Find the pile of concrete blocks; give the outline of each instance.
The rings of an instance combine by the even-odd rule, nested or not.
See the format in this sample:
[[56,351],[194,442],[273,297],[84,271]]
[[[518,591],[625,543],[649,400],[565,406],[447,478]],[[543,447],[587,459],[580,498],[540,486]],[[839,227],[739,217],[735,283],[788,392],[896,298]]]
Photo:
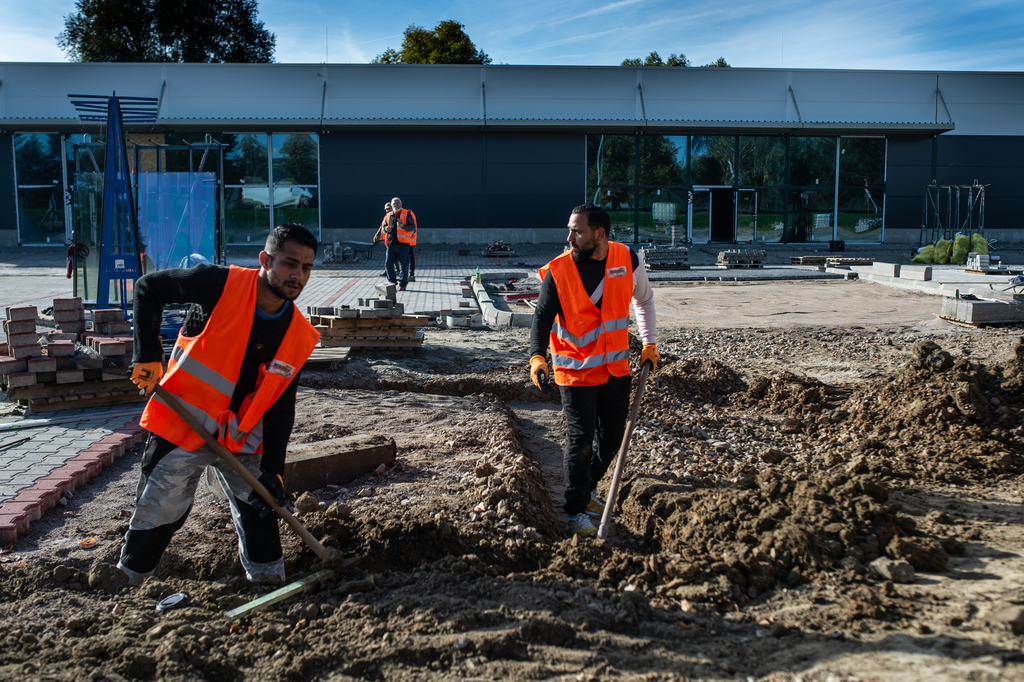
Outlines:
[[0,385],[6,392],[7,399],[28,406],[30,413],[134,401],[139,399],[137,390],[128,378],[134,343],[129,323],[120,309],[95,310],[92,314],[92,329],[88,328],[85,312],[80,298],[54,298],[54,320],[61,328],[41,333],[36,331],[38,312],[35,306],[8,307],[5,326],[8,342],[0,345]]
[[763,262],[766,258],[766,252],[762,250],[743,250],[733,249],[720,252],[717,261],[717,266],[724,269],[743,268],[763,268]]
[[647,270],[669,269],[682,270],[689,269],[688,261],[688,248],[684,246],[659,244],[639,249],[639,255]]
[[424,334],[416,328],[427,326],[431,320],[425,316],[404,315],[404,305],[396,301],[396,285],[376,285],[379,296],[360,300],[358,308],[338,308],[310,306],[306,310],[311,322],[321,334],[319,345],[323,348],[340,347],[386,350],[412,350],[422,346]]

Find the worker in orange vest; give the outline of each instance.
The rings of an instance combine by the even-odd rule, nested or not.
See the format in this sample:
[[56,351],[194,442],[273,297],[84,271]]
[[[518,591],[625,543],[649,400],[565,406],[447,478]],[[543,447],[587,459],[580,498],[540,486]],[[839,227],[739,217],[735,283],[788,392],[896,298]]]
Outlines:
[[574,208],[568,222],[569,250],[540,269],[542,283],[533,322],[530,343],[530,374],[535,385],[543,390],[550,370],[544,354],[550,346],[555,382],[560,390],[566,426],[563,466],[565,487],[565,512],[569,518],[565,535],[594,536],[598,532],[589,517],[600,517],[605,508],[595,490],[616,455],[624,436],[630,403],[629,336],[629,307],[632,300],[643,348],[641,362],[650,361],[653,369],[659,358],[656,346],[656,316],[650,283],[636,253],[623,243],[609,241],[611,226],[609,214],[596,205],[587,203]]
[[[298,224],[284,224],[272,230],[259,257],[260,269],[206,265],[153,272],[137,280],[134,297],[135,342],[132,381],[149,394],[157,383],[174,395],[201,425],[244,464],[283,506],[284,500],[283,474],[286,448],[292,430],[300,371],[319,339],[319,334],[294,304],[309,279],[318,245],[314,235]],[[191,508],[196,487],[205,469],[209,466],[227,496],[238,537],[240,561],[249,581],[284,582],[285,569],[275,512],[157,395],[146,406],[140,424],[151,432],[143,460],[135,507],[117,567],[136,585],[153,573],[173,534],[182,527]],[[164,374],[160,334],[163,306],[175,303],[191,303]]]
[[385,263],[387,280],[393,284],[399,284],[400,291],[405,291],[410,277],[409,261],[411,248],[416,242],[417,224],[415,215],[411,210],[403,209],[401,199],[395,196],[391,201],[391,211],[385,217],[381,227],[387,248]]

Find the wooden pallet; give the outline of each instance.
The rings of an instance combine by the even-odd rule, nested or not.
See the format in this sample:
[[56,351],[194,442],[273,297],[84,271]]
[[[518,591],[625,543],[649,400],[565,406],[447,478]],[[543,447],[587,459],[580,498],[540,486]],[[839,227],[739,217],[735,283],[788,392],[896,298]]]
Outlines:
[[46,398],[38,398],[20,401],[28,406],[27,413],[31,414],[89,407],[146,402],[148,398],[140,395],[137,390],[131,391],[102,392],[96,394],[74,395]]
[[792,256],[790,259],[790,265],[805,265],[818,266],[825,265],[828,258],[827,256]]
[[688,264],[679,262],[667,262],[657,263],[645,262],[645,268],[648,270],[666,270],[670,269],[675,270],[687,270],[691,268]]
[[873,257],[869,258],[845,257],[827,257],[825,264],[831,266],[853,266],[872,265],[875,259]]
[[138,392],[138,388],[128,378],[108,381],[90,381],[67,384],[45,384],[33,386],[12,388],[7,391],[8,400],[24,401],[58,399],[73,399],[87,396],[92,397],[98,394],[109,394],[124,392]]
[[350,354],[350,348],[346,347],[316,347],[305,363],[304,368],[314,371],[329,370],[335,370],[343,362],[347,361]]
[[396,349],[405,348],[417,348],[422,346],[425,334],[421,331],[416,331],[414,336],[405,338],[386,335],[374,336],[367,335],[353,336],[321,337],[320,341],[321,347],[378,348]]

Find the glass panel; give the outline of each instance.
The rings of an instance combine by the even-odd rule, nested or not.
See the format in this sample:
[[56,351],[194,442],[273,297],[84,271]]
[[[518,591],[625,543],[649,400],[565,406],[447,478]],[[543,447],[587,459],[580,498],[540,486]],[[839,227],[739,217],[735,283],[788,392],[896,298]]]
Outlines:
[[587,185],[634,185],[635,159],[634,135],[587,135]]
[[16,169],[16,181],[18,186],[44,186],[61,185],[63,181],[61,166],[60,143],[60,136],[55,134],[16,134],[14,138]]
[[632,188],[602,188],[589,187],[586,199],[604,208],[609,214],[612,226],[612,239],[619,241],[633,241],[634,211],[634,192]]
[[835,168],[836,138],[826,137],[792,137],[790,143],[790,185],[797,186],[835,186]]
[[54,186],[42,188],[31,188],[19,187],[17,191],[19,227],[19,239],[21,244],[28,245],[49,244],[66,245],[65,220],[63,197],[63,183]]
[[678,238],[681,243],[686,241],[687,191],[682,188],[649,189],[641,189],[641,199],[639,229],[639,242],[670,242],[672,238],[672,227],[676,225]]
[[739,185],[744,186],[784,186],[785,168],[785,141],[783,137],[748,137],[740,136]]
[[319,214],[318,187],[302,187],[276,186],[274,193],[274,216],[276,224],[289,223],[297,223],[307,228],[315,235],[320,234]]
[[781,242],[785,232],[784,227],[784,191],[780,189],[760,189],[756,191],[757,199],[756,241],[768,243]]
[[884,192],[882,188],[841,188],[839,194],[839,208],[838,239],[850,242],[881,242],[883,219],[882,200]]
[[317,136],[313,134],[293,134],[289,135],[275,134],[273,138],[274,155],[273,160],[274,183],[288,185],[318,185],[318,155]]
[[[225,192],[225,237],[227,243],[263,243],[270,230],[269,191],[268,187],[226,187]],[[244,193],[249,193],[249,198],[244,197]]]
[[103,193],[104,177],[102,173],[82,172],[74,175],[72,191],[72,204],[75,241],[77,245],[75,268],[75,292],[85,300],[95,301],[97,296],[96,285],[98,273],[98,264],[99,250],[97,246],[99,240]]
[[840,157],[839,180],[841,185],[864,186],[881,186],[884,182],[886,140],[882,138],[863,138],[845,137],[840,139],[840,145],[841,153]]
[[790,192],[789,220],[790,230],[788,241],[795,242],[818,241],[828,241],[832,239],[833,229],[834,190],[830,189],[820,190],[794,190]]
[[686,158],[686,136],[671,136],[645,135],[640,137],[640,164],[641,174],[640,181],[642,185],[681,186],[685,184]]
[[736,241],[740,243],[755,241],[757,212],[758,212],[757,192],[753,190],[740,190],[737,195]]
[[228,145],[225,149],[225,168],[224,173],[225,183],[229,185],[248,184],[265,184],[269,182],[268,176],[267,135],[263,134],[224,134],[221,141]]
[[691,140],[691,179],[693,185],[732,185],[734,173],[735,136],[693,136]]
[[202,263],[216,263],[215,224],[216,205],[215,201],[216,179],[214,173],[140,173],[138,180],[139,230],[145,245],[145,272],[178,267],[189,267]]
[[710,239],[710,207],[711,195],[709,190],[693,190],[693,201],[690,226],[691,238],[693,243],[707,243]]

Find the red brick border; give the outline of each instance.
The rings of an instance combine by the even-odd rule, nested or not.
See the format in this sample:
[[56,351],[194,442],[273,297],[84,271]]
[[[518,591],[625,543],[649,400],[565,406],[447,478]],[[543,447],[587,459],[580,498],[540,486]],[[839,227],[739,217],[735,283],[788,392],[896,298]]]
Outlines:
[[0,503],[0,545],[6,546],[16,542],[19,534],[26,534],[32,521],[38,521],[46,511],[56,506],[65,490],[73,491],[101,472],[103,468],[109,466],[131,448],[145,440],[147,432],[135,421],[129,421],[95,443],[84,449],[64,464],[38,480],[30,487],[20,490],[14,499]]

